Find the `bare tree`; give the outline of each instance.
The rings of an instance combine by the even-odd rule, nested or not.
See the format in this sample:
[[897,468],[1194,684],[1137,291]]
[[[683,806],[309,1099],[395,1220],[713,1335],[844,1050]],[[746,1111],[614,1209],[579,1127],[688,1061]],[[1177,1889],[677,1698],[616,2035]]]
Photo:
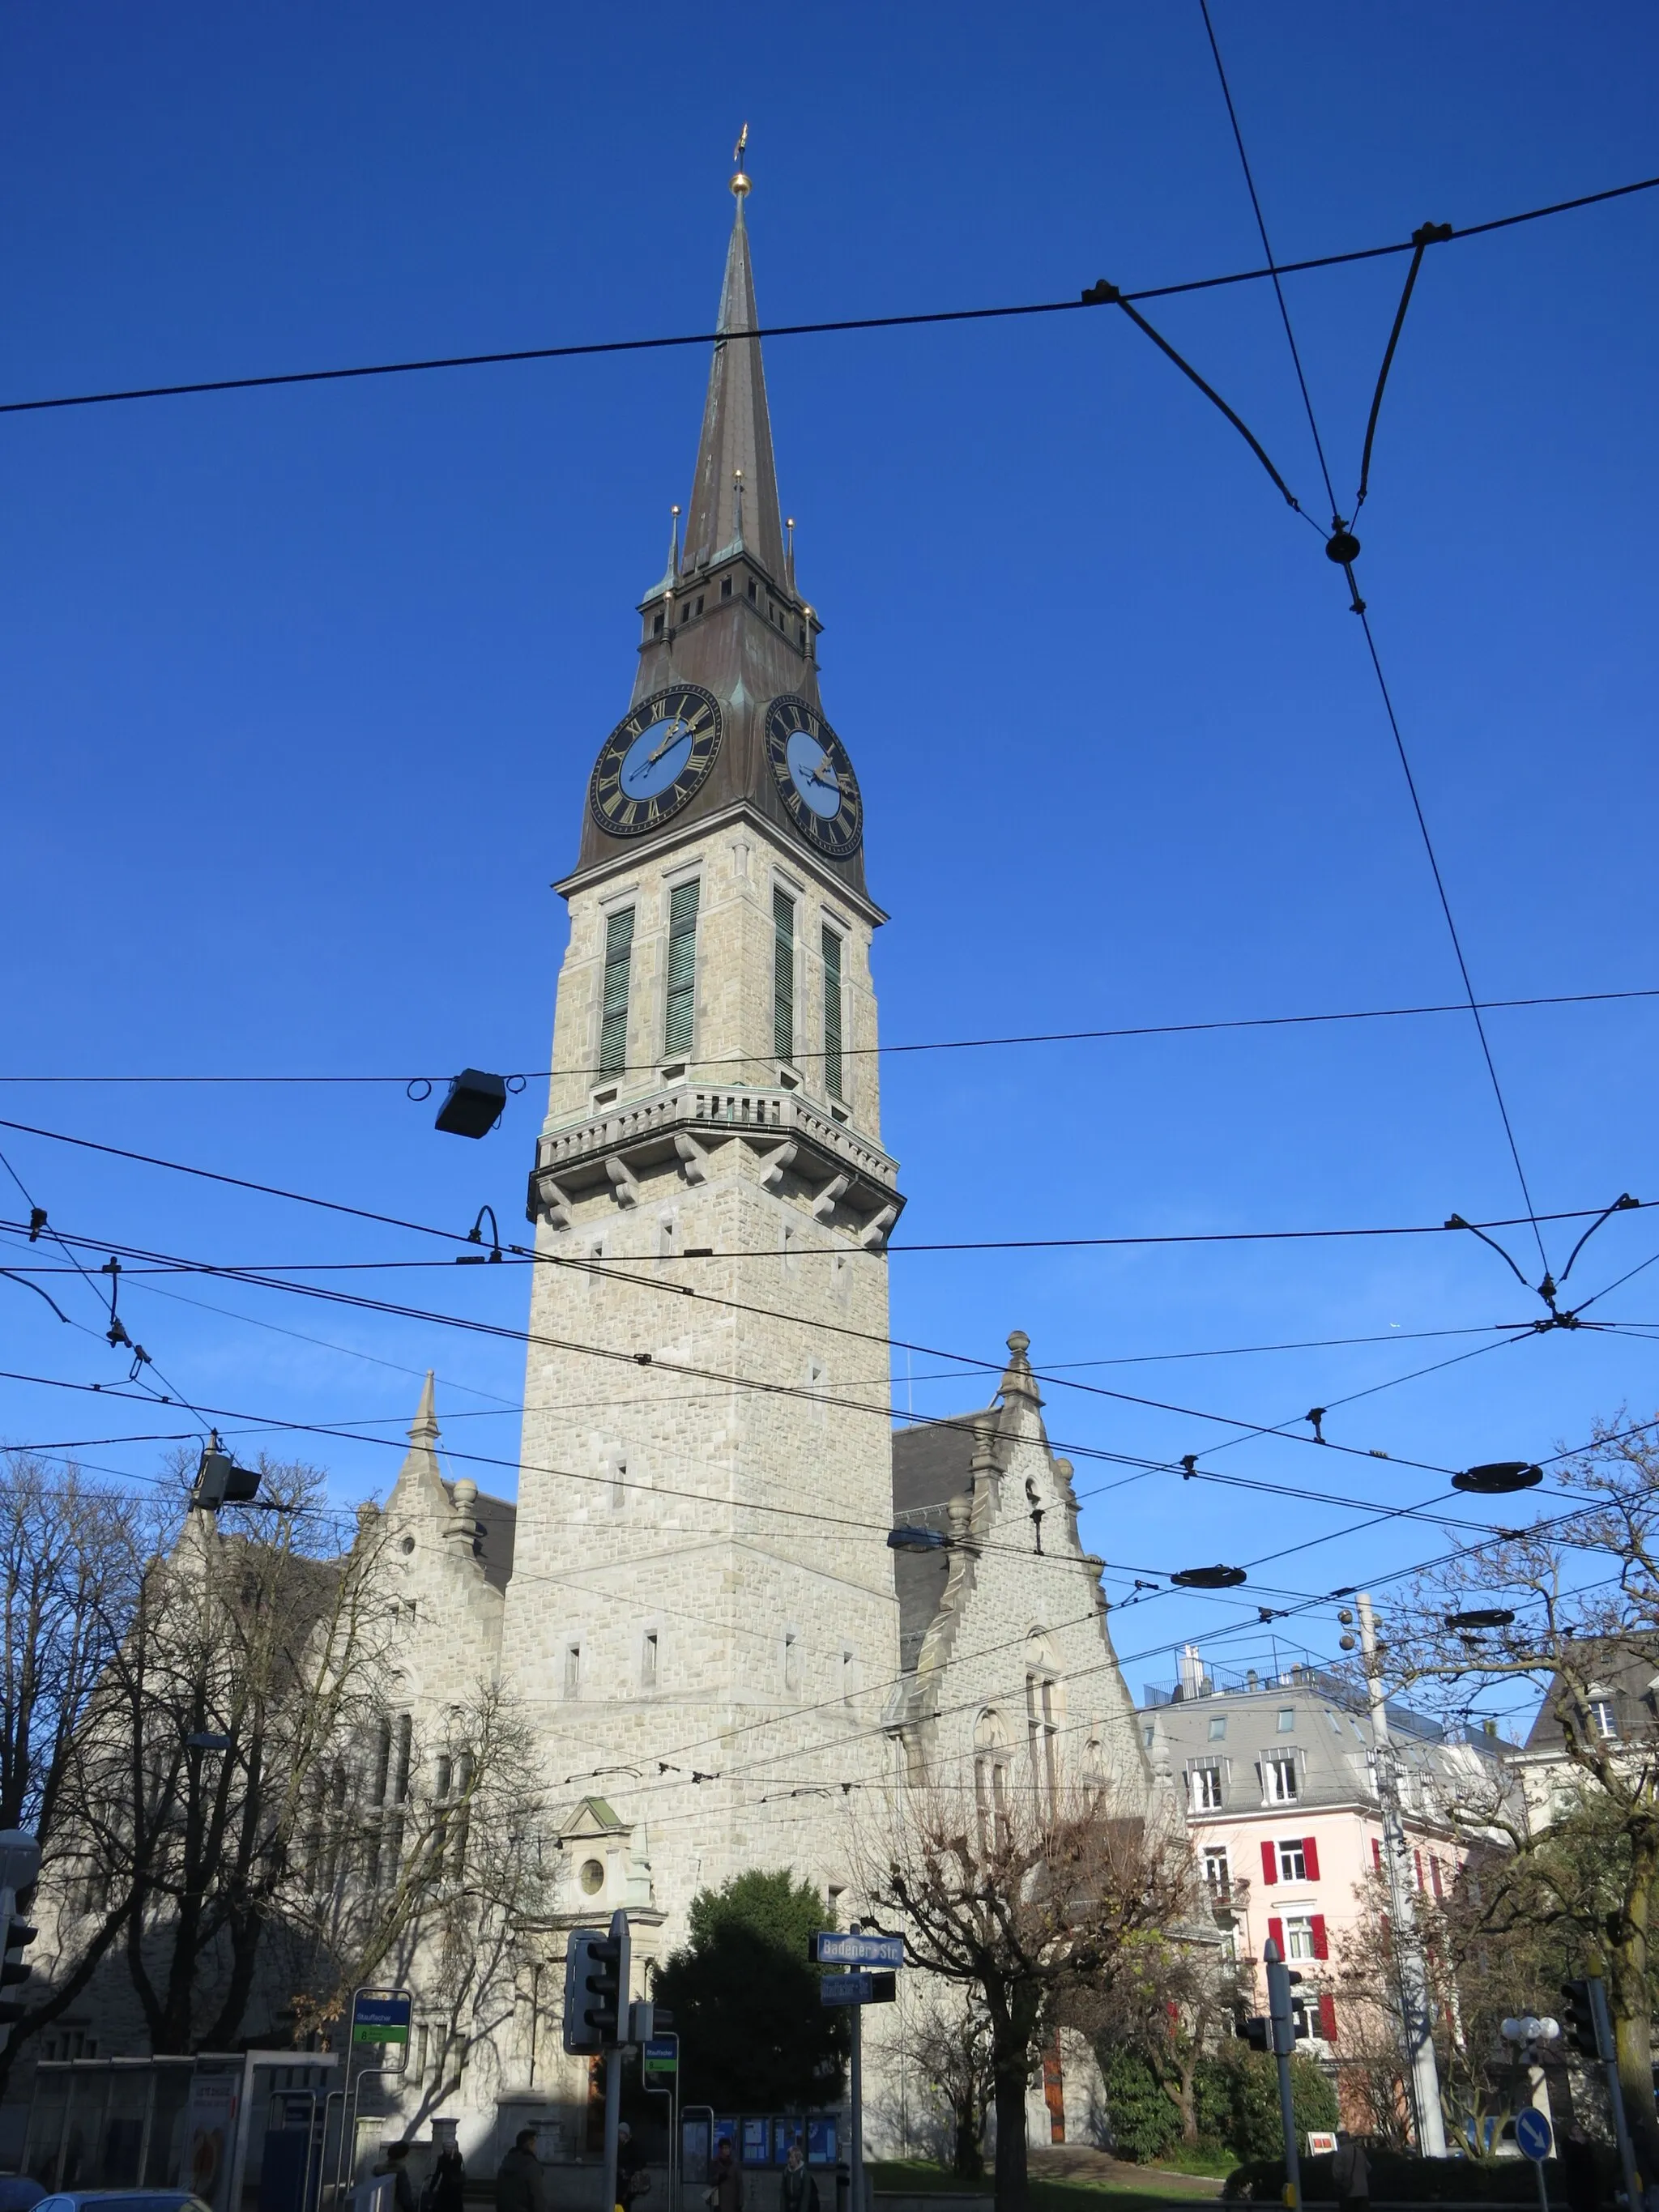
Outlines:
[[990,2018],[971,1989],[947,1985],[947,1992],[929,1991],[906,2026],[899,2044],[902,2056],[920,2082],[924,2107],[947,2149],[953,2172],[963,2180],[977,2184],[983,2178],[985,2130],[995,2094]]
[[390,1628],[377,1573],[382,1541],[378,1515],[361,1516],[356,1540],[343,1551],[340,1516],[326,1507],[319,1470],[261,1461],[261,1514],[157,1516],[157,1550],[143,1573],[131,1618],[105,1666],[76,1737],[74,1826],[82,1894],[59,1899],[59,1917],[118,1917],[128,1972],[155,2051],[223,2047],[238,2035],[255,1990],[264,1944],[288,1896],[293,1849],[313,1778],[380,1697]]
[[[1504,1840],[1515,1855],[1507,1872],[1494,1863],[1483,1870],[1481,1917],[1489,1929],[1517,1929],[1528,1919],[1555,1928],[1580,1956],[1604,1955],[1621,2084],[1644,2171],[1659,2171],[1659,2124],[1652,2099],[1653,1973],[1659,1965],[1659,1452],[1651,1433],[1621,1423],[1601,1425],[1591,1449],[1557,1469],[1557,1480],[1579,1500],[1575,1508],[1464,1552],[1423,1581],[1390,1613],[1384,1661],[1391,1676],[1455,1714],[1466,1713],[1486,1689],[1527,1684],[1544,1692],[1572,1787],[1555,1792],[1565,1822],[1495,1783],[1483,1800],[1456,1808],[1465,1826]],[[1596,1832],[1596,1848],[1582,1847],[1586,1824]]]
[[1064,2000],[1061,2009],[1066,2023],[1084,2033],[1103,2057],[1112,2045],[1130,2045],[1144,2059],[1153,2081],[1178,2118],[1182,2143],[1196,2147],[1200,2136],[1198,2096],[1198,2074],[1242,2008],[1246,1993],[1236,1965],[1224,1959],[1217,1942],[1182,1942],[1139,1945],[1109,1984],[1086,1985]]
[[972,1991],[989,2025],[997,2132],[995,2182],[997,2212],[1023,2212],[1027,2195],[1025,2093],[1069,1999],[1087,1990],[1105,2001],[1133,1979],[1162,1971],[1155,1965],[1196,1925],[1193,1868],[1184,1832],[1113,1813],[1103,1790],[1080,1787],[1030,1791],[964,1815],[962,1792],[926,1784],[905,1790],[878,1835],[861,1837],[857,1846],[860,1890],[875,1907],[902,1917],[908,1953],[915,1963]]
[[295,2001],[301,2025],[325,2028],[342,2020],[353,1988],[385,1980],[415,1989],[435,2063],[422,2087],[422,2112],[454,2092],[469,2063],[497,2063],[529,1972],[549,1960],[542,1917],[548,1911],[553,1881],[543,1832],[547,1814],[533,1737],[521,1714],[499,1686],[485,1682],[421,1727],[413,1713],[381,1710],[359,1734],[349,1753],[315,1775],[288,1902],[289,1923],[307,1936],[309,1983]]
[[[131,1626],[143,1573],[145,1516],[134,1497],[88,1483],[72,1464],[61,1472],[27,1451],[0,1455],[0,1602],[4,1645],[0,1650],[0,1826],[30,1829],[41,1844],[43,1879],[49,1890],[76,1870],[82,1841],[76,1819],[81,1739],[93,1698]],[[0,2093],[23,2045],[76,2001],[119,1934],[120,1910],[84,1920],[77,1942],[49,1982],[31,1984],[24,1992],[26,2009],[0,2045]]]

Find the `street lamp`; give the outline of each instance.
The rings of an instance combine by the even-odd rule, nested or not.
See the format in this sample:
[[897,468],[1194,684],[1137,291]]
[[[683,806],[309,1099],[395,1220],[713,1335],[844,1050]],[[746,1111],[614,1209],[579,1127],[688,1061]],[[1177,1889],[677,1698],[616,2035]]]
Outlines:
[[1452,1474],[1451,1486],[1460,1491],[1481,1495],[1503,1495],[1537,1486],[1543,1480],[1541,1467],[1522,1462],[1503,1462],[1479,1465]]
[[1170,1577],[1171,1583],[1179,1587],[1206,1589],[1219,1589],[1237,1587],[1247,1582],[1247,1572],[1243,1568],[1223,1565],[1189,1568],[1172,1573]]
[[945,1532],[922,1526],[906,1524],[891,1528],[885,1537],[888,1547],[896,1552],[927,1553],[949,1549],[951,1540]]

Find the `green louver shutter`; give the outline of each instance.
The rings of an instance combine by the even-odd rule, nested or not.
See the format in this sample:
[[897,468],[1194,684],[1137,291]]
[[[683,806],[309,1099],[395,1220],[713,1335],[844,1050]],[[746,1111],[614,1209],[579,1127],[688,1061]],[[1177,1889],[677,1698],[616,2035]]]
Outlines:
[[599,1072],[605,1075],[620,1072],[626,1063],[630,962],[635,917],[632,908],[611,915],[607,919]]
[[839,1100],[844,1098],[842,1059],[842,944],[839,934],[826,927],[823,932],[824,1080],[829,1095]]
[[775,945],[775,1053],[781,1060],[792,1060],[794,1054],[794,902],[783,890],[774,889]]
[[692,1042],[695,1006],[696,928],[700,884],[695,880],[674,887],[671,895],[667,957],[664,1055],[668,1058],[690,1052]]

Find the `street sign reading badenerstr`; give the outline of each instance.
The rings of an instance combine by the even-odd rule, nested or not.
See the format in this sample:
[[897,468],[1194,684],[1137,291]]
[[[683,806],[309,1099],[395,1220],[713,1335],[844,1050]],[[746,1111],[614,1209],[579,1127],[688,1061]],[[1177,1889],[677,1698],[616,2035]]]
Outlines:
[[876,1934],[821,1931],[810,1939],[809,1955],[817,1965],[851,1967],[898,1968],[905,1963],[902,1936]]

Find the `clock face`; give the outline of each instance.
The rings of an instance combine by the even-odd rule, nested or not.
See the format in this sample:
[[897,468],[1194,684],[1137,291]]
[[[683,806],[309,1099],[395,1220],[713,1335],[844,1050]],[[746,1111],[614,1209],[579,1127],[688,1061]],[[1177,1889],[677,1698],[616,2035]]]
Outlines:
[[857,781],[844,746],[828,723],[801,698],[787,696],[773,700],[765,720],[768,757],[787,811],[799,836],[827,857],[845,858],[858,848],[862,831],[862,805]]
[[665,823],[682,809],[702,783],[719,753],[723,722],[718,702],[709,692],[694,684],[669,685],[641,702],[611,733],[595,763],[590,784],[590,809],[601,829],[616,836],[639,835]]

